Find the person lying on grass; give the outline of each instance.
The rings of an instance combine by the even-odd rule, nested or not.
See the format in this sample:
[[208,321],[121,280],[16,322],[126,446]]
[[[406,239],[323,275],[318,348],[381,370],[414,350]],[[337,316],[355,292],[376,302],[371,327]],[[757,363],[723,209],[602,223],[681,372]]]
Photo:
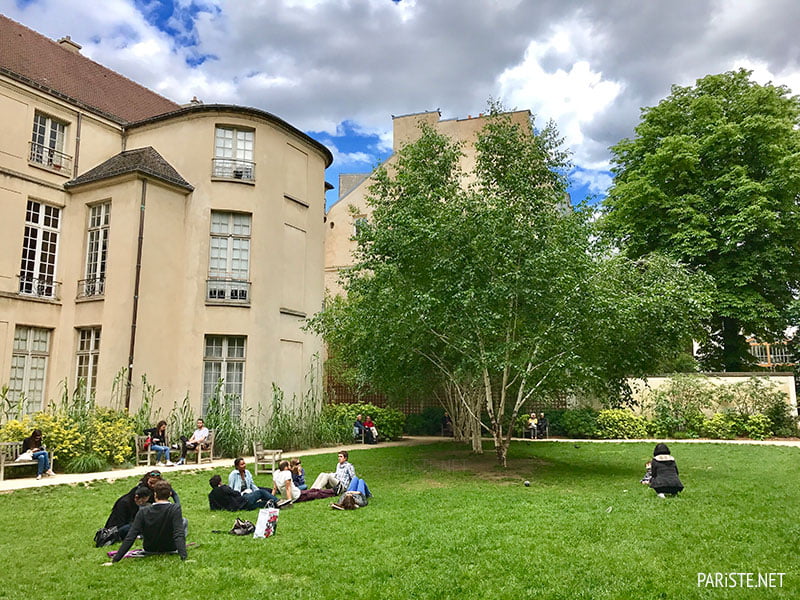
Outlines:
[[366,506],[368,503],[368,498],[372,496],[364,480],[354,476],[347,491],[342,494],[338,501],[330,505],[331,508],[341,510],[352,510]]
[[154,484],[155,503],[151,505],[140,508],[128,533],[118,551],[114,556],[111,563],[104,563],[107,565],[119,562],[128,552],[139,535],[143,536],[143,548],[146,554],[177,553],[183,561],[187,559],[185,519],[183,519],[180,505],[168,502],[172,489],[169,482],[161,480]]
[[311,489],[319,489],[330,488],[334,490],[335,494],[340,494],[348,489],[351,481],[356,475],[355,470],[352,464],[348,462],[349,455],[347,451],[342,451],[338,453],[338,463],[334,473],[320,473],[311,487]]
[[279,464],[279,470],[273,474],[273,482],[272,495],[274,496],[280,493],[285,500],[293,502],[299,499],[302,491],[294,484],[293,475],[289,461],[283,459]]
[[263,508],[276,505],[277,498],[263,489],[259,488],[246,494],[243,494],[227,485],[222,484],[222,480],[220,475],[215,475],[210,478],[209,483],[212,489],[208,496],[210,510],[224,510],[231,511],[252,510],[258,508]]

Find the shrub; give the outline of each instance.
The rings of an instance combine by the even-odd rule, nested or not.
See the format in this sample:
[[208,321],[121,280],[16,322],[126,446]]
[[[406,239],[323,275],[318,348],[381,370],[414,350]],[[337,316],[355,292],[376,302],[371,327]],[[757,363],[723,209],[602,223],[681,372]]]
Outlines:
[[721,413],[715,413],[712,417],[706,420],[703,425],[702,434],[705,437],[715,439],[731,439],[735,437],[733,427],[730,419],[728,415]]
[[30,436],[32,431],[35,427],[29,415],[25,415],[20,419],[15,419],[7,421],[0,429],[0,441],[20,441]]
[[768,405],[763,413],[771,420],[771,428],[775,436],[780,437],[798,437],[798,426],[789,406],[783,399]]
[[755,414],[751,415],[748,415],[745,424],[745,428],[748,435],[751,439],[758,440],[762,440],[772,435],[771,422],[769,418],[762,414]]
[[578,438],[593,438],[597,437],[597,411],[591,408],[582,408],[567,410],[561,415],[560,426],[567,437]]
[[644,418],[640,416],[635,415],[628,410],[620,409],[609,409],[600,411],[597,417],[597,433],[600,438],[607,439],[630,439],[645,438],[647,435],[647,431]]
[[724,388],[719,388],[714,386],[701,376],[686,374],[681,374],[673,376],[668,383],[649,393],[645,401],[652,410],[655,433],[660,436],[685,437],[697,437],[701,432],[705,419],[703,410],[716,405],[718,396],[725,393]]
[[49,450],[53,452],[54,458],[66,464],[73,458],[85,452],[86,436],[79,430],[79,424],[72,418],[64,414],[55,415],[48,413],[41,412],[34,415],[34,423],[36,427],[42,430],[44,442]]
[[88,473],[104,471],[108,468],[108,462],[105,458],[91,453],[86,454],[82,454],[71,459],[65,464],[65,471],[73,473]]
[[86,433],[87,447],[85,453],[81,453],[77,456],[94,456],[103,459],[110,465],[120,465],[130,458],[133,453],[132,439],[135,432],[133,420],[127,414],[109,409],[98,407],[90,414]]
[[349,431],[348,435],[352,438],[352,427],[357,415],[361,414],[365,416],[370,415],[375,423],[380,439],[388,440],[401,438],[406,417],[402,412],[389,408],[381,408],[371,404],[362,403],[344,404],[328,405],[329,414],[336,415],[336,418],[343,417],[342,422],[347,424]]
[[436,435],[441,433],[442,425],[442,419],[444,415],[444,409],[440,407],[427,407],[419,414],[412,414],[407,416],[405,422],[405,432],[411,435]]

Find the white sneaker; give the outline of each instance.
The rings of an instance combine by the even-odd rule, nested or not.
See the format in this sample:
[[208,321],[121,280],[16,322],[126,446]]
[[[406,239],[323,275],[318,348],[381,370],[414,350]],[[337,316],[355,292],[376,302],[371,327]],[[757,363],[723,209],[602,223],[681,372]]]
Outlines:
[[53,469],[48,469],[45,473],[45,475],[50,476],[55,476],[55,473],[51,470]]
[[36,479],[37,480],[41,480],[42,478],[42,474],[37,474]]
[[665,494],[663,493],[659,493],[656,495],[660,498],[666,498]]
[[172,461],[168,460],[163,464],[166,466],[174,466],[174,463]]

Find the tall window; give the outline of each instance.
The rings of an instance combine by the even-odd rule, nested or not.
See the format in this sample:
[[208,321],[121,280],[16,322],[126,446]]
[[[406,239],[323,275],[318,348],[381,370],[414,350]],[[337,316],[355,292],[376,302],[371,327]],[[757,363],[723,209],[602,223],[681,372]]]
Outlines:
[[232,413],[236,416],[240,415],[243,393],[244,371],[246,352],[246,336],[213,336],[209,335],[205,339],[204,362],[203,399],[203,415],[207,412],[209,402],[219,388],[221,399],[229,402]]
[[106,269],[106,261],[109,231],[111,203],[108,202],[96,205],[90,207],[87,230],[87,248],[85,278],[79,285],[79,296],[95,296],[104,294]]
[[254,180],[254,169],[255,165],[253,161],[254,131],[250,130],[244,130],[228,127],[217,126],[215,133],[215,151],[213,163],[213,176],[218,177],[249,180]]
[[251,231],[251,214],[212,211],[211,218],[209,269],[207,299],[214,301],[231,301],[240,303],[249,301],[249,262]]
[[[30,414],[43,409],[43,402],[47,361],[49,354],[49,347],[50,331],[46,329],[23,326],[16,326],[12,356],[11,374],[8,386],[8,400],[22,412]],[[21,401],[23,406],[18,406]]]
[[90,398],[96,391],[97,377],[100,347],[101,328],[84,328],[78,329],[77,367],[76,372],[77,379],[85,386],[85,390],[86,398]]
[[22,257],[20,271],[20,293],[50,298],[56,297],[57,287],[55,280],[56,260],[60,221],[60,209],[32,200],[27,200],[26,221],[23,243]]
[[64,153],[64,145],[66,128],[65,124],[37,111],[34,117],[31,147],[30,161],[57,168],[68,166],[66,162],[70,159]]

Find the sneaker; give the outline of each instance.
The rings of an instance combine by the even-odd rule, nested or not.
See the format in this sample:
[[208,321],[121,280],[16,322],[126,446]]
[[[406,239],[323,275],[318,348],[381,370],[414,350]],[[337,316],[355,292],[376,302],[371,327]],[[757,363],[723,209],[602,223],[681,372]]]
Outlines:
[[167,466],[174,466],[174,463],[172,461],[168,460],[164,463],[166,467]]
[[55,474],[52,469],[48,469],[45,474],[48,476],[55,476]]
[[41,480],[42,478],[42,474],[37,474],[36,479],[37,480]]
[[338,510],[346,510],[342,506],[336,503],[332,503],[330,506],[330,508]]
[[289,508],[292,504],[292,500],[290,499],[282,499],[284,500],[279,500],[276,504],[277,508],[281,509],[285,508]]
[[185,464],[185,460],[186,459],[182,458],[175,464],[178,465],[183,465]]
[[660,498],[666,498],[665,494],[663,493],[659,493],[656,495]]

